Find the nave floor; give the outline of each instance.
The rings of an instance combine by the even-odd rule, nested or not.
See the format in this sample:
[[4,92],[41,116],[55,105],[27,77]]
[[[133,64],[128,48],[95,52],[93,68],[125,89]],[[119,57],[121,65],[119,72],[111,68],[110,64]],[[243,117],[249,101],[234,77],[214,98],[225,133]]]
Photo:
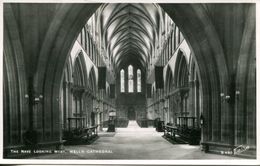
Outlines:
[[165,140],[162,136],[163,133],[156,132],[154,128],[140,128],[135,121],[130,121],[128,127],[129,128],[117,128],[116,133],[108,133],[104,131],[99,133],[99,138],[95,142],[90,145],[81,145],[65,146],[65,153],[57,154],[52,154],[40,155],[36,157],[33,157],[33,159],[95,159],[103,159],[107,160],[114,159],[126,159],[147,160],[151,159],[156,160],[165,159],[163,160],[182,159],[223,159],[227,160],[231,159],[240,159],[238,158],[214,154],[205,153],[201,151],[199,146],[193,146],[185,144],[172,144]]

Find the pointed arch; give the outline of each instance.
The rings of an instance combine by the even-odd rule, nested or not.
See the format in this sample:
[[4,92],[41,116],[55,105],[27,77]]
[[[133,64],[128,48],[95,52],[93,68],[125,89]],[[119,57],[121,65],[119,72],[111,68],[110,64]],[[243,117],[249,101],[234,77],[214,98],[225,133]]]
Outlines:
[[70,57],[68,57],[67,61],[64,68],[63,77],[63,82],[72,82],[72,76],[73,72],[72,67],[73,66],[72,62],[72,58]]
[[79,59],[77,58],[75,62],[75,64],[73,70],[73,81],[74,85],[79,86],[81,86],[82,87],[84,83],[83,73],[81,63]]
[[174,83],[178,89],[178,87],[187,87],[188,85],[188,74],[189,76],[188,68],[188,64],[185,57],[184,53],[181,51],[179,51],[177,55],[176,64],[174,72]]
[[167,67],[166,76],[166,83],[165,88],[166,86],[166,92],[169,93],[170,93],[173,88],[174,84],[173,83],[173,74],[170,66]]
[[[200,4],[178,4],[165,5],[164,9],[169,8],[168,12],[178,25],[182,31],[190,45],[193,49],[194,55],[198,61],[199,71],[201,72],[203,92],[203,99],[205,99],[203,104],[204,116],[207,117],[207,127],[203,130],[205,138],[203,141],[209,141],[213,138],[215,139],[209,131],[214,125],[211,124],[212,115],[214,115],[222,109],[221,106],[219,94],[220,90],[226,93],[228,89],[226,86],[229,80],[229,75],[222,47],[218,36],[207,12]],[[62,72],[67,54],[73,43],[75,34],[76,34],[85,22],[84,22],[90,14],[94,12],[93,6],[87,10],[82,7],[74,5],[70,7],[64,4],[57,8],[57,11],[54,16],[46,33],[42,44],[40,41],[39,45],[41,48],[38,59],[39,63],[38,68],[34,73],[36,76],[34,80],[35,90],[44,95],[43,107],[45,112],[43,121],[51,121],[50,125],[46,122],[42,135],[51,135],[54,140],[58,140],[59,127],[57,122],[59,117],[57,111],[59,109],[57,101],[58,87],[60,85]],[[191,25],[195,25],[196,27],[190,29]],[[207,29],[202,27],[207,24]],[[52,138],[46,137],[46,141]],[[44,131],[51,131],[46,134]],[[242,68],[240,72],[245,72]],[[24,34],[21,31],[21,36]],[[25,64],[28,65],[30,69],[30,64]],[[204,31],[198,31],[202,29]],[[53,115],[50,117],[47,115]],[[228,125],[231,122],[227,122]],[[186,19],[181,19],[185,17]],[[76,19],[75,21],[70,21]],[[218,135],[221,135],[217,132]]]
[[73,81],[74,85],[76,85],[82,87],[87,87],[88,83],[87,72],[87,67],[85,61],[84,56],[82,52],[83,51],[80,51],[73,64]]
[[96,76],[95,72],[94,67],[92,67],[89,74],[89,87],[91,91],[95,94],[96,90],[97,90],[96,81]]

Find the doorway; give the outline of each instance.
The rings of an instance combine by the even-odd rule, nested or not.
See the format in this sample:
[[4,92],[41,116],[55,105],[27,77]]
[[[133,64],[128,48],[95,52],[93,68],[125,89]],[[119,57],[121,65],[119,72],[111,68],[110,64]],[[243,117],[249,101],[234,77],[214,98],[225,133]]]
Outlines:
[[128,110],[128,119],[131,120],[136,120],[136,113],[134,108],[132,107],[131,106]]

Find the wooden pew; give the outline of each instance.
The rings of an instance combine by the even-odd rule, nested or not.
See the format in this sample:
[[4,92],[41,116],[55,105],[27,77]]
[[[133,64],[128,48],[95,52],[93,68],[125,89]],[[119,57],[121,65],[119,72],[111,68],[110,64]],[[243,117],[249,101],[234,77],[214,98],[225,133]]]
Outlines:
[[164,136],[178,142],[188,143],[191,145],[196,145],[200,143],[200,129],[195,126],[195,117],[178,117],[178,122],[176,126],[170,125],[171,124],[164,125],[163,130],[164,128]]
[[174,126],[168,125],[164,125],[164,136],[168,137],[174,140],[176,140],[176,135],[178,132],[178,128]]
[[200,130],[199,128],[195,126],[195,121],[196,117],[178,117],[178,121],[179,123],[177,125],[178,130],[177,133],[180,137],[181,138],[189,143],[189,144],[194,145],[199,144],[200,142]]
[[93,126],[89,127],[85,127],[85,118],[79,117],[74,117],[72,118],[68,118],[69,123],[69,127],[68,130],[64,130],[63,133],[63,140],[65,140],[65,143],[63,144],[84,144],[84,143],[88,144],[98,137],[98,125]]

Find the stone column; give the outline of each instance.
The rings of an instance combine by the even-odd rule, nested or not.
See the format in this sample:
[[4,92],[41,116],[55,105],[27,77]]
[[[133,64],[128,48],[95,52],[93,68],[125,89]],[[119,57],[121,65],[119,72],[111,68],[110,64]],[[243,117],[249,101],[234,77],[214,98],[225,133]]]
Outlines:
[[100,131],[103,131],[103,116],[104,110],[103,109],[104,105],[104,101],[102,100],[101,99],[99,107],[100,111],[99,115],[99,119],[100,123],[99,121],[100,127],[100,129],[99,127]]
[[160,99],[159,104],[160,110],[160,114],[161,120],[166,121],[165,119],[166,117],[165,118],[164,104],[165,100],[164,99]]
[[230,93],[227,91],[223,91],[223,96],[219,98],[221,98],[221,124],[220,128],[221,136],[221,142],[223,142],[223,143],[232,145],[234,144],[233,140],[234,142],[234,105],[233,101],[230,100],[226,97],[230,96]]
[[160,108],[159,102],[157,100],[156,105],[157,114],[158,118],[160,118],[161,120]]
[[180,116],[182,116],[183,110],[183,103],[181,95],[180,91],[179,93],[178,91],[177,96],[178,110],[179,117]]
[[201,99],[200,88],[199,82],[198,80],[194,80],[194,101],[193,99],[194,103],[194,108],[193,106],[195,113],[196,118],[197,116],[197,125],[200,126],[200,119],[199,121],[200,116],[202,113],[200,109],[201,109],[200,106]]
[[68,104],[68,82],[63,82],[63,110],[61,110],[62,112],[62,121],[61,123],[63,124],[62,128],[65,129],[67,129],[67,120],[68,116],[67,118]]
[[196,95],[195,93],[196,89],[195,84],[195,80],[191,80],[189,83],[190,90],[189,91],[189,97],[190,95],[189,99],[189,103],[188,110],[190,112],[190,116],[197,117],[198,117],[196,113],[195,105]]
[[125,78],[124,76],[125,80],[125,91],[127,94],[129,90],[128,89],[128,68],[126,66],[125,71]]
[[171,123],[174,124],[174,117],[173,102],[173,96],[171,95],[170,94],[168,98],[169,104],[168,110],[169,112],[169,118]]
[[92,96],[92,104],[91,117],[91,126],[96,125],[95,113],[95,109],[96,103],[95,98],[96,97]]
[[133,67],[133,78],[134,76],[133,81],[134,89],[134,93],[137,93],[137,68],[135,67]]

